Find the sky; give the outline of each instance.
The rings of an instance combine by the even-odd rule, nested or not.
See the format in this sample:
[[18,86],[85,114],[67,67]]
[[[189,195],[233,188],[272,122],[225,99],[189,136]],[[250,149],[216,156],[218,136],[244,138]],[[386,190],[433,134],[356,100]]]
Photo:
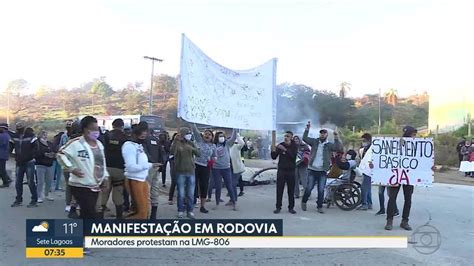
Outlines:
[[316,89],[326,89],[337,92],[340,83],[347,80],[352,86],[349,97],[396,88],[401,96],[427,91],[432,94],[436,91],[467,92],[474,89],[473,63],[474,59],[474,15],[474,1],[466,0],[431,1],[425,0],[242,0],[217,0],[197,1],[185,0],[163,1],[158,0],[72,1],[55,0],[29,1],[0,1],[0,92],[10,80],[22,78],[28,81],[32,90],[42,86],[72,88],[103,75],[114,89],[121,89],[129,82],[144,82],[144,89],[149,88],[151,62],[142,58],[146,55],[164,59],[163,63],[155,64],[155,73],[176,76],[179,72],[181,37],[182,32],[218,63],[235,70],[252,68],[274,57],[278,58],[277,82],[303,83]]

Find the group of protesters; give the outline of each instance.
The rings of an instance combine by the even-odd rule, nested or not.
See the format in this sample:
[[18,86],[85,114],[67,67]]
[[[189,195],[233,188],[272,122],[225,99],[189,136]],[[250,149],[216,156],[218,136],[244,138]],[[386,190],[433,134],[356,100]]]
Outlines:
[[[328,130],[320,129],[318,138],[309,137],[310,124],[308,121],[302,140],[290,131],[285,132],[283,142],[272,147],[271,156],[273,160],[279,158],[277,176],[276,199],[276,208],[273,213],[277,214],[281,212],[283,193],[286,184],[289,204],[288,211],[292,214],[296,214],[295,208],[295,199],[300,197],[299,183],[303,185],[304,192],[301,201],[301,211],[307,211],[307,204],[313,189],[317,184],[317,213],[324,214],[323,207],[327,177],[332,166],[338,167],[349,180],[354,180],[355,176],[357,151],[350,150],[343,152],[343,146],[334,130],[334,142],[328,142]],[[392,230],[394,217],[400,216],[396,203],[396,199],[401,187],[403,188],[404,200],[402,219],[400,227],[406,230],[413,230],[408,222],[411,208],[411,202],[414,186],[405,184],[396,186],[379,186],[379,199],[380,209],[375,215],[387,215],[385,230]],[[361,186],[362,202],[358,209],[362,211],[372,209],[371,189],[372,179],[370,175],[362,174],[362,182]],[[372,141],[372,136],[368,133],[364,133],[361,138],[362,145],[359,153],[361,160],[366,156],[370,156],[368,160],[369,167],[373,168],[370,148]],[[409,125],[403,128],[403,137],[416,137],[418,131]],[[344,153],[332,162],[332,153]],[[389,201],[385,209],[385,190],[387,190]]]
[[[474,139],[471,139],[470,141],[465,138],[464,138],[458,143],[457,148],[457,153],[459,157],[459,161],[460,163],[465,162],[474,162]],[[470,177],[474,178],[474,171],[470,172],[464,172],[465,177]]]
[[[215,189],[215,211],[222,204],[221,193],[223,180],[230,199],[225,205],[237,211],[237,198],[243,195],[242,173],[246,170],[241,155],[241,151],[245,143],[236,130],[232,130],[231,136],[227,138],[224,132],[214,132],[208,129],[201,133],[194,124],[192,128],[182,127],[170,138],[167,132],[150,130],[146,121],[133,125],[128,135],[124,128],[124,120],[115,119],[112,124],[113,129],[103,134],[95,118],[88,115],[79,121],[66,122],[66,131],[55,136],[53,141],[49,141],[47,133],[43,130],[36,136],[32,128],[25,128],[22,122],[17,123],[14,132],[10,131],[7,124],[0,124],[0,174],[3,180],[3,187],[8,187],[11,181],[6,171],[10,143],[15,152],[16,170],[16,197],[12,207],[22,206],[23,200],[23,182],[25,174],[31,194],[31,200],[27,207],[36,207],[45,200],[54,200],[50,191],[62,189],[60,183],[63,178],[66,197],[66,210],[69,218],[103,218],[111,194],[117,219],[124,218],[124,212],[129,212],[128,219],[156,219],[160,185],[166,189],[167,163],[170,167],[171,185],[169,189],[169,204],[174,205],[174,194],[177,189],[177,201],[178,217],[195,219],[194,206],[199,203],[201,213],[209,213],[205,203],[210,202]],[[241,191],[237,195],[238,185]],[[162,177],[161,183],[159,177],[160,172]]]
[[[202,132],[192,123],[191,128],[183,127],[170,139],[168,133],[150,130],[145,121],[132,126],[131,132],[126,133],[123,119],[117,119],[112,123],[113,129],[102,135],[95,117],[87,116],[79,121],[67,123],[65,132],[50,142],[46,132],[42,131],[36,136],[32,128],[27,128],[21,123],[17,123],[15,133],[10,132],[6,124],[0,124],[0,174],[3,180],[3,187],[8,187],[11,181],[4,168],[9,154],[5,149],[11,141],[15,149],[16,169],[16,197],[12,207],[22,206],[23,182],[25,173],[31,194],[31,200],[27,207],[36,207],[44,200],[54,200],[50,193],[53,179],[56,179],[56,189],[60,189],[60,179],[64,178],[66,197],[66,209],[69,218],[103,218],[111,193],[117,219],[123,218],[126,211],[129,219],[156,219],[160,183],[158,175],[162,174],[162,186],[166,187],[166,164],[170,166],[171,185],[169,189],[169,204],[174,205],[174,194],[177,189],[177,217],[195,219],[194,209],[197,204],[201,213],[208,213],[207,205],[215,189],[215,211],[224,202],[221,198],[222,180],[227,189],[229,201],[224,205],[236,211],[238,198],[243,195],[242,174],[245,170],[241,151],[247,144],[234,128],[228,138],[223,131],[215,132],[208,128]],[[334,130],[334,142],[328,142],[328,130],[320,129],[318,138],[309,137],[310,125],[309,121],[301,139],[290,131],[285,132],[283,143],[271,146],[271,159],[278,159],[275,214],[281,212],[284,187],[287,186],[289,212],[295,214],[295,198],[301,197],[301,211],[307,211],[307,204],[313,189],[317,185],[317,212],[322,214],[327,177],[331,167],[336,165],[352,180],[355,174],[357,152],[353,150],[343,151],[343,146]],[[392,230],[394,217],[399,216],[396,200],[399,190],[403,187],[404,203],[401,227],[410,231],[409,218],[414,185],[379,187],[380,209],[376,215],[388,214],[385,229]],[[358,210],[372,209],[371,186],[371,176],[362,174],[362,203]],[[365,133],[361,139],[360,158],[370,156],[371,134]],[[417,131],[412,127],[406,126],[402,137],[416,137]],[[332,153],[343,153],[334,162]],[[387,190],[389,201],[385,209],[385,190]],[[373,168],[370,158],[367,163]],[[300,184],[304,191],[301,196]],[[240,194],[236,193],[240,185]]]

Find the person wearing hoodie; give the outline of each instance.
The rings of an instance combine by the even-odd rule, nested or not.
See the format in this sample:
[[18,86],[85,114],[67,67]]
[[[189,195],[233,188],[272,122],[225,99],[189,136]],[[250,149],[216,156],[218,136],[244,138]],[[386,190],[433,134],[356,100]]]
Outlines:
[[[232,174],[232,186],[233,188],[236,201],[237,201],[238,197],[237,192],[237,187],[242,177],[242,175],[245,171],[245,166],[242,160],[241,153],[242,148],[245,144],[240,134],[237,134],[237,137],[234,143],[230,149],[231,166]],[[241,189],[242,191],[242,186]]]
[[53,163],[56,156],[53,143],[49,142],[47,136],[47,131],[41,131],[38,139],[34,141],[33,145],[35,150],[34,152],[35,156],[36,171],[37,179],[37,186],[38,202],[42,203],[44,198],[50,201],[54,201],[54,198],[48,194],[52,188],[51,186],[54,173]]
[[34,153],[34,148],[33,143],[35,139],[34,132],[32,128],[25,129],[24,124],[20,122],[16,124],[16,131],[11,138],[14,142],[16,166],[16,178],[15,185],[17,194],[15,201],[11,206],[12,207],[22,206],[23,196],[23,180],[26,172],[29,189],[31,194],[31,200],[27,207],[37,207],[37,202],[38,198],[34,170],[35,172]]
[[307,186],[307,172],[309,160],[310,150],[308,145],[302,141],[299,136],[294,136],[293,140],[298,147],[298,151],[296,163],[295,184],[295,190],[294,194],[296,199],[300,198],[300,183],[305,191]]
[[[387,221],[385,226],[385,230],[392,230],[393,226],[393,219],[396,213],[396,202],[398,193],[402,187],[403,188],[404,200],[404,205],[402,215],[402,221],[400,227],[410,232],[412,229],[408,222],[409,222],[409,218],[411,207],[412,196],[414,189],[414,185],[401,185],[399,184],[394,186],[388,186],[387,190],[389,198],[387,212]],[[415,138],[417,135],[417,130],[410,126],[405,126],[403,129],[403,133],[402,138]],[[435,170],[435,166],[433,165],[431,170]]]
[[[191,140],[192,138],[192,133],[190,129],[183,126],[179,131],[180,132],[175,138],[171,146],[170,152],[174,157],[174,170],[177,182],[178,198],[178,218],[184,218],[185,206],[187,211],[187,217],[191,219],[196,218],[193,212],[194,204],[195,176],[195,156],[198,157],[201,155],[199,150]],[[185,197],[186,199],[186,207],[185,204]]]
[[200,198],[200,212],[204,213],[208,213],[208,211],[205,207],[206,199],[206,195],[208,191],[209,185],[210,171],[209,164],[212,164],[211,161],[215,161],[216,146],[213,142],[214,135],[212,131],[208,129],[204,131],[202,135],[197,128],[196,124],[192,124],[192,130],[196,145],[200,151],[200,156],[195,157],[195,176],[196,180],[195,195],[195,199]]
[[[174,155],[170,154],[167,160],[169,163],[170,170],[171,184],[169,190],[168,199],[168,203],[169,205],[173,205],[174,204],[173,201],[174,195],[176,188],[176,181],[175,168]],[[172,135],[171,142],[172,144],[178,134],[176,133],[175,133]]]
[[2,186],[0,186],[0,188],[5,188],[10,186],[8,185],[12,182],[6,170],[6,163],[9,159],[10,135],[8,131],[8,124],[4,123],[0,123],[0,176],[3,182]]
[[146,141],[148,136],[148,126],[146,122],[141,122],[132,129],[132,140],[124,143],[122,147],[122,155],[124,159],[125,167],[125,175],[129,183],[130,193],[136,208],[136,213],[126,218],[130,219],[147,219],[150,206],[150,188],[147,181],[150,168],[152,168],[157,172],[162,163],[150,163],[144,147]]
[[291,214],[296,214],[296,211],[294,209],[294,193],[296,166],[296,160],[298,151],[298,147],[293,140],[293,134],[290,130],[284,133],[284,142],[280,143],[276,147],[272,146],[271,157],[275,161],[279,156],[277,176],[276,201],[276,208],[274,211],[275,214],[280,213],[282,205],[282,200],[285,184],[287,185],[288,198],[289,202],[288,209]]
[[232,206],[233,210],[237,210],[236,207],[237,196],[234,192],[232,185],[232,177],[230,153],[230,148],[233,146],[237,136],[234,128],[232,134],[230,138],[226,140],[225,134],[222,132],[217,132],[215,136],[214,142],[216,145],[216,161],[213,166],[212,174],[213,186],[216,190],[215,194],[216,194],[216,208],[218,208],[220,202],[222,183],[222,179],[224,179],[224,183],[227,189],[230,196],[230,201],[225,205]]
[[319,138],[309,138],[309,132],[311,125],[309,121],[303,135],[303,141],[311,147],[311,158],[308,165],[308,180],[307,187],[303,196],[301,204],[302,211],[307,211],[306,201],[307,202],[316,183],[318,184],[318,190],[317,209],[318,213],[324,213],[322,206],[323,205],[325,186],[326,186],[327,172],[330,168],[331,152],[341,152],[343,148],[341,143],[338,138],[338,134],[334,130],[334,144],[327,141],[328,133],[326,129],[321,129]]
[[80,219],[95,219],[100,218],[100,214],[97,212],[96,208],[99,192],[104,189],[108,182],[109,175],[107,171],[103,144],[98,139],[100,134],[96,118],[89,116],[85,116],[80,122],[82,136],[75,138],[71,140],[59,150],[56,158],[66,172],[70,173],[68,184],[72,195],[80,206]]
[[[462,147],[460,151],[460,152],[462,156],[462,161],[470,161],[471,141],[469,141],[467,140]],[[465,172],[465,177],[467,177],[471,175],[471,172]]]

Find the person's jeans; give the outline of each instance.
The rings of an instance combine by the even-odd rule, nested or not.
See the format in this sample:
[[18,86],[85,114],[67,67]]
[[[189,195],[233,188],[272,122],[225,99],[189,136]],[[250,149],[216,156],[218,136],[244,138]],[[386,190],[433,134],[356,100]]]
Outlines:
[[184,202],[186,197],[186,210],[189,214],[189,212],[193,212],[194,204],[195,177],[196,176],[190,175],[184,175],[178,174],[177,177],[178,202],[178,212],[184,212],[185,210]]
[[77,201],[81,209],[80,212],[80,219],[95,219],[100,218],[99,214],[96,210],[96,203],[98,199],[99,192],[95,192],[88,188],[82,187],[77,187],[71,186],[71,193]]
[[[380,186],[378,191],[379,197],[379,201],[380,209],[381,211],[385,211],[385,197],[384,197],[386,186]],[[395,212],[398,213],[399,211],[396,202],[395,203]],[[387,208],[388,210],[388,207]]]
[[0,159],[0,176],[2,180],[4,185],[10,182],[10,178],[6,170],[6,164],[7,160]]
[[63,184],[64,175],[63,174],[63,170],[60,164],[55,160],[53,164],[53,168],[55,180],[55,189],[56,191],[62,188]]
[[303,191],[305,191],[307,186],[307,170],[308,172],[307,166],[303,165],[304,166],[299,165],[301,166],[297,166],[295,172],[296,172],[295,177],[295,187],[294,194],[296,198],[300,197],[300,182],[303,188]]
[[233,173],[232,176],[232,184],[233,192],[235,196],[235,201],[239,200],[238,199],[237,195],[238,195],[237,191],[237,187],[239,183],[239,179],[241,176],[241,174],[239,173]]
[[276,209],[281,209],[282,205],[282,201],[284,190],[285,184],[287,184],[287,189],[288,199],[289,203],[288,208],[290,210],[294,209],[294,194],[295,188],[294,190],[295,182],[295,171],[289,170],[291,171],[285,170],[279,170],[277,171],[277,175],[276,204]]
[[307,185],[302,201],[304,203],[306,203],[311,195],[311,193],[317,182],[318,186],[317,188],[318,190],[317,208],[322,208],[323,204],[324,196],[324,192],[326,184],[327,174],[325,171],[316,171],[308,169],[308,178]]
[[54,169],[53,166],[36,165],[36,169],[37,181],[38,181],[37,186],[37,190],[38,198],[41,198],[48,197],[51,189],[51,185],[54,173]]
[[397,196],[401,186],[403,187],[404,199],[404,205],[402,217],[402,220],[408,222],[410,213],[412,196],[414,190],[414,186],[412,185],[400,185],[396,187],[388,187],[387,189],[389,197],[387,213],[387,220],[392,220],[394,216],[397,209],[396,202]]
[[162,183],[164,186],[166,182],[167,170],[167,165],[168,161],[164,161],[162,166],[161,167],[161,171]]
[[371,190],[371,177],[367,175],[363,174],[363,180],[361,188],[362,192],[362,206],[367,207],[368,205],[372,205]]
[[16,169],[16,179],[15,184],[17,196],[16,197],[16,202],[22,202],[23,200],[23,178],[26,172],[28,184],[31,195],[31,202],[37,202],[38,198],[34,172],[35,172],[35,165],[33,161],[29,162],[24,164],[17,164]]
[[158,203],[159,195],[159,172],[155,169],[153,167],[149,169],[147,180],[147,181],[150,187],[150,196],[151,206],[155,207],[158,206],[159,202]]
[[234,191],[233,186],[231,168],[226,168],[228,169],[213,169],[212,172],[214,186],[216,190],[216,204],[219,205],[220,201],[222,186],[222,178],[224,181],[224,183],[229,193],[231,202],[234,203],[237,201],[237,195]]

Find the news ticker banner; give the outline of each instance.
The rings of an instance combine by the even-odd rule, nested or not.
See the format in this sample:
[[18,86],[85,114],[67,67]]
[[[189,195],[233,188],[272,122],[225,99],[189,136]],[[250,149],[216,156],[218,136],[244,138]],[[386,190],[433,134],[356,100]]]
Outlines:
[[283,221],[279,219],[268,219],[262,220],[242,219],[200,220],[158,220],[154,221],[144,220],[44,220],[27,220],[26,232],[27,231],[26,258],[83,258],[83,247],[90,248],[407,248],[407,237],[395,236],[283,236]]

